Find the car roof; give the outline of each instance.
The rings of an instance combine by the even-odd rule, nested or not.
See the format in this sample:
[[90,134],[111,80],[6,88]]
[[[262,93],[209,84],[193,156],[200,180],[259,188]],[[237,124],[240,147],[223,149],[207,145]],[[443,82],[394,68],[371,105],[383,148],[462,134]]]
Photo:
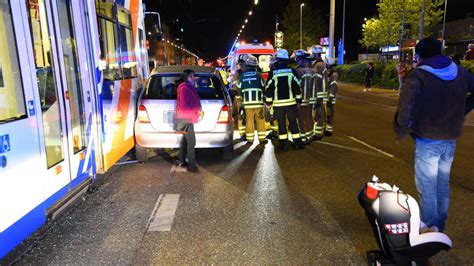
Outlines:
[[193,71],[198,74],[203,74],[216,75],[217,73],[217,69],[213,67],[198,66],[182,65],[178,65],[176,66],[161,66],[156,68],[152,71],[151,75],[160,74],[179,74],[183,72],[185,70],[189,69]]

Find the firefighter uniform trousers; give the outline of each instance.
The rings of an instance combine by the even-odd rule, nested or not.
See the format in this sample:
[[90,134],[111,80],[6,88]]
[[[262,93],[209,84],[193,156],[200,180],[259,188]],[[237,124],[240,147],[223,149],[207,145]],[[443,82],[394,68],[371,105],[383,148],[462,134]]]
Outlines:
[[298,66],[296,69],[297,74],[300,81],[301,90],[303,95],[302,102],[298,110],[298,118],[302,140],[305,142],[312,139],[313,133],[314,121],[312,113],[311,99],[316,97],[313,87],[313,78],[314,72],[312,68],[302,66]]
[[252,108],[245,108],[246,118],[246,137],[248,142],[253,142],[255,135],[255,129],[257,130],[258,134],[258,140],[261,142],[266,140],[266,135],[265,120],[263,106],[262,107]]
[[280,140],[288,140],[288,133],[286,123],[288,118],[290,132],[291,132],[292,139],[298,139],[301,137],[299,129],[298,120],[298,114],[297,105],[292,105],[288,106],[274,107],[274,114],[278,123],[278,134]]
[[332,134],[333,132],[333,128],[335,109],[336,99],[334,94],[334,98],[333,96],[332,100],[330,96],[328,103],[327,101],[327,122],[325,126],[325,132]]
[[308,104],[303,104],[299,107],[298,112],[298,117],[300,129],[301,134],[303,141],[311,140],[311,139],[313,135],[313,128],[314,124],[312,116],[312,106]]
[[324,127],[326,115],[325,104],[325,99],[327,99],[326,83],[326,79],[324,73],[317,73],[313,76],[315,77],[314,82],[315,87],[316,91],[316,102],[314,106],[315,119],[314,130],[314,134],[316,138],[321,138],[324,134]]
[[329,76],[329,84],[328,99],[326,104],[327,116],[325,131],[326,135],[332,135],[333,131],[334,116],[335,112],[335,108],[337,92],[338,77],[338,73],[334,71],[334,72],[330,73]]
[[238,88],[239,80],[239,75],[236,73],[234,80],[232,84],[232,90],[236,91],[237,95],[234,99],[233,106],[237,108],[233,109],[236,111],[234,114],[236,113],[237,123],[239,133],[240,137],[244,137],[246,132],[246,127],[244,119],[244,114],[245,112],[238,106],[241,106],[242,99],[241,95],[237,94],[239,93],[239,86]]

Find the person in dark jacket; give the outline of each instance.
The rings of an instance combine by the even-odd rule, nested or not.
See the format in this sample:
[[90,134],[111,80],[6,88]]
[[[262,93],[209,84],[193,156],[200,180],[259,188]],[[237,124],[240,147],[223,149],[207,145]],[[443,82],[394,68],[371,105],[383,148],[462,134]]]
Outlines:
[[199,95],[195,87],[195,73],[191,70],[184,70],[180,78],[180,83],[177,92],[177,100],[175,128],[174,128],[178,133],[183,135],[180,145],[177,164],[180,166],[186,165],[186,158],[187,160],[187,167],[189,172],[198,172],[195,159],[195,150],[196,140],[194,128],[194,124],[198,123],[203,114]]
[[368,89],[368,91],[371,91],[371,83],[373,80],[375,72],[373,63],[371,62],[369,62],[366,72],[366,79],[365,77],[366,85],[364,91],[365,93]]
[[442,43],[434,38],[430,37],[421,40],[416,46],[415,51],[418,63],[415,69],[407,76],[401,92],[398,107],[398,114],[394,120],[395,129],[399,141],[409,134],[415,139],[415,179],[420,198],[421,219],[429,227],[436,227],[440,232],[444,230],[448,211],[450,196],[449,179],[456,146],[456,140],[461,134],[466,112],[467,95],[474,92],[474,76],[460,66],[456,65],[449,57],[441,55]]

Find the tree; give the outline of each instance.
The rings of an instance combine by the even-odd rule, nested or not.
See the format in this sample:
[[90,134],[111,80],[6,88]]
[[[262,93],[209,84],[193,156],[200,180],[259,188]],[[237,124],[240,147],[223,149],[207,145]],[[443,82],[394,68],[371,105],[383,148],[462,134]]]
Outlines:
[[[400,41],[402,25],[402,18],[405,14],[404,33],[403,39],[418,39],[421,33],[423,37],[430,35],[434,26],[441,22],[443,14],[443,8],[444,0],[381,0],[378,4],[378,14],[373,18],[366,20],[362,27],[363,33],[363,38],[359,41],[364,47],[378,47],[397,44]],[[423,21],[423,32],[421,32],[421,21]],[[424,12],[421,11],[424,3]],[[424,13],[423,20],[422,19],[422,13]]]
[[[303,0],[290,0],[289,3],[284,12],[283,22],[284,30],[284,41],[283,48],[287,49],[290,53],[295,50],[300,48],[300,5]],[[320,38],[325,36],[327,33],[327,27],[322,18],[318,9],[313,9],[312,5],[307,0],[303,9],[303,49],[304,49],[320,42]]]

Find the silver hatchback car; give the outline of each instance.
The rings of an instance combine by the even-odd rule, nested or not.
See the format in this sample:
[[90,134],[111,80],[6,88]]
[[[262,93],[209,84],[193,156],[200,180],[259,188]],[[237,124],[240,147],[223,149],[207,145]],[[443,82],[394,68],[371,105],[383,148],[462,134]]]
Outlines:
[[181,140],[182,135],[177,133],[173,130],[176,107],[178,80],[182,72],[186,69],[192,69],[196,74],[196,88],[200,97],[204,116],[195,126],[196,140],[196,148],[218,148],[222,150],[223,159],[230,160],[233,156],[233,139],[234,123],[232,115],[232,102],[228,90],[224,85],[217,69],[209,67],[185,66],[167,66],[157,68],[152,72],[146,87],[139,95],[137,118],[135,122],[136,156],[139,161],[147,161],[149,149],[164,148],[178,148]]

